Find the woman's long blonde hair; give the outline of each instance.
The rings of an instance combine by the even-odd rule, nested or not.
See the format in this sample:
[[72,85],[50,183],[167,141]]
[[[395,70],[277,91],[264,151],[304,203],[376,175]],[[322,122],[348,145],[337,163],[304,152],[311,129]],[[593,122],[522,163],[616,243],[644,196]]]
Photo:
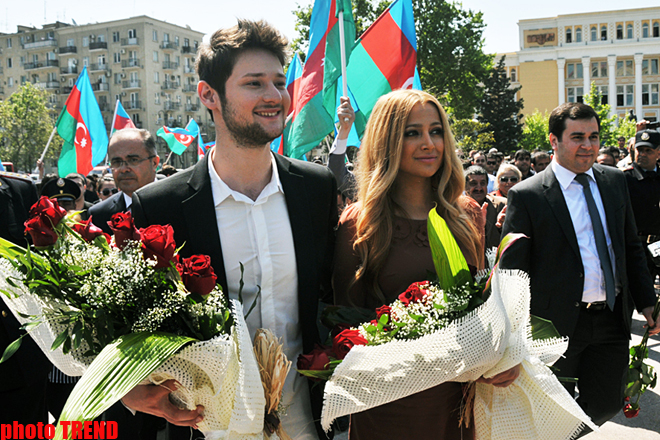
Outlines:
[[459,204],[458,199],[463,194],[465,182],[461,163],[455,153],[455,144],[446,114],[436,98],[425,92],[414,90],[398,90],[383,96],[378,100],[369,118],[360,150],[356,171],[358,194],[361,209],[357,218],[354,248],[362,263],[355,276],[355,281],[364,279],[366,287],[381,300],[385,299],[378,285],[378,275],[388,255],[392,240],[395,203],[391,194],[399,171],[403,147],[403,141],[407,120],[415,105],[431,103],[436,107],[439,113],[444,133],[444,152],[441,166],[431,180],[431,186],[439,215],[446,221],[450,229],[467,254],[468,259],[481,263],[480,240],[481,236]]

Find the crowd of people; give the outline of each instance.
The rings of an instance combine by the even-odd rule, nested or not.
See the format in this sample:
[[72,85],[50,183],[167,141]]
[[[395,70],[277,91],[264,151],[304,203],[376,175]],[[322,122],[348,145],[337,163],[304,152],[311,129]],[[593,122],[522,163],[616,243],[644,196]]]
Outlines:
[[[502,268],[522,269],[531,275],[532,314],[552,320],[561,334],[570,338],[566,357],[558,362],[561,376],[578,377],[579,404],[598,425],[606,422],[623,406],[622,390],[633,307],[644,315],[654,335],[660,332],[649,313],[656,301],[653,283],[657,270],[645,245],[660,240],[660,179],[656,173],[660,150],[660,134],[640,123],[630,151],[637,155],[628,165],[599,145],[599,116],[585,104],[567,103],[552,110],[549,132],[553,152],[520,150],[508,158],[496,150],[473,152],[464,160],[455,144],[446,112],[436,98],[424,91],[398,90],[381,97],[370,115],[354,171],[346,166],[346,140],[355,116],[349,100],[343,97],[338,109],[339,129],[326,167],[271,153],[269,143],[281,134],[291,99],[285,88],[286,39],[267,23],[242,20],[235,27],[218,30],[198,51],[199,98],[216,124],[216,147],[194,166],[162,180],[157,177],[159,161],[152,136],[146,130],[124,129],[112,136],[108,149],[110,173],[97,176],[44,176],[40,192],[110,233],[107,223],[115,212],[132,212],[137,228],[153,224],[172,224],[181,255],[208,254],[220,285],[231,298],[237,298],[240,284],[244,301],[258,304],[247,320],[250,333],[267,326],[283,341],[285,354],[292,360],[321,342],[318,324],[319,303],[375,308],[391,302],[413,282],[425,280],[434,269],[427,233],[427,214],[433,208],[445,220],[472,270],[484,269],[485,252],[510,231],[525,234],[503,257]],[[349,438],[473,439],[474,430],[458,424],[464,384],[447,383],[350,417]],[[121,439],[152,439],[163,425],[168,439],[188,439],[203,417],[203,407],[184,411],[170,402],[167,390],[177,386],[169,381],[160,386],[139,384],[103,417],[118,421]],[[48,372],[52,382],[63,383],[49,367],[25,374],[48,363],[34,346],[31,353],[0,366],[0,418],[3,423],[46,423]],[[281,421],[293,439],[327,438],[318,422],[322,405],[321,389],[292,371],[287,378],[281,403],[287,410]],[[0,195],[11,209],[1,213],[0,236],[25,246],[21,227],[38,194],[30,183],[0,175]],[[500,387],[512,386],[519,373],[519,365],[498,375],[478,380]],[[3,303],[2,345],[10,342],[18,327]],[[611,166],[618,160],[625,172]],[[565,387],[574,394],[574,382]]]

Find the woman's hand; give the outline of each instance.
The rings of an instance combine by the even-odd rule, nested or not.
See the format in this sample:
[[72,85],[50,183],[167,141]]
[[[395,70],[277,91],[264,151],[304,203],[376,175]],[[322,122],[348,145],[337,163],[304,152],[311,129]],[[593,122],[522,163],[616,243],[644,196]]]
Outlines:
[[512,384],[516,380],[520,373],[520,363],[514,367],[508,370],[503,372],[496,375],[491,378],[484,378],[483,376],[476,381],[480,383],[490,384],[497,387],[506,387]]

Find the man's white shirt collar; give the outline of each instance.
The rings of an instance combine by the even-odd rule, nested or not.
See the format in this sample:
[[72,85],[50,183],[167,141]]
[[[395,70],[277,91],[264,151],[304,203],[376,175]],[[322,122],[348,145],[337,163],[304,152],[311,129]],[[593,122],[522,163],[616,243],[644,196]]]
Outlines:
[[[577,174],[560,165],[557,161],[553,159],[551,163],[552,168],[555,175],[563,190],[565,191],[574,180]],[[591,168],[583,174],[585,174],[592,178],[591,179],[595,181],[594,173],[593,172],[593,168]]]
[[[213,156],[209,157],[208,165],[213,197],[214,206],[218,206],[227,198],[231,196],[237,201],[245,202],[251,204],[257,204],[266,200],[269,196],[278,192],[285,193],[280,180],[276,162],[274,157],[271,153],[271,161],[272,173],[270,182],[264,188],[255,202],[240,192],[232,190],[219,176],[213,165]],[[214,154],[215,150],[211,153]]]

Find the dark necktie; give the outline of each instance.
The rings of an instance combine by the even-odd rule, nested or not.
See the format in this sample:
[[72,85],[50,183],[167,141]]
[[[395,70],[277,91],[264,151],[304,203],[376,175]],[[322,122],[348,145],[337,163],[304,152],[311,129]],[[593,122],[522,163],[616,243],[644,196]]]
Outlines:
[[605,277],[606,287],[607,306],[613,311],[615,300],[615,285],[612,267],[604,231],[599,213],[597,208],[590,188],[588,176],[585,174],[578,174],[574,180],[582,185],[595,237],[596,245],[601,267]]

